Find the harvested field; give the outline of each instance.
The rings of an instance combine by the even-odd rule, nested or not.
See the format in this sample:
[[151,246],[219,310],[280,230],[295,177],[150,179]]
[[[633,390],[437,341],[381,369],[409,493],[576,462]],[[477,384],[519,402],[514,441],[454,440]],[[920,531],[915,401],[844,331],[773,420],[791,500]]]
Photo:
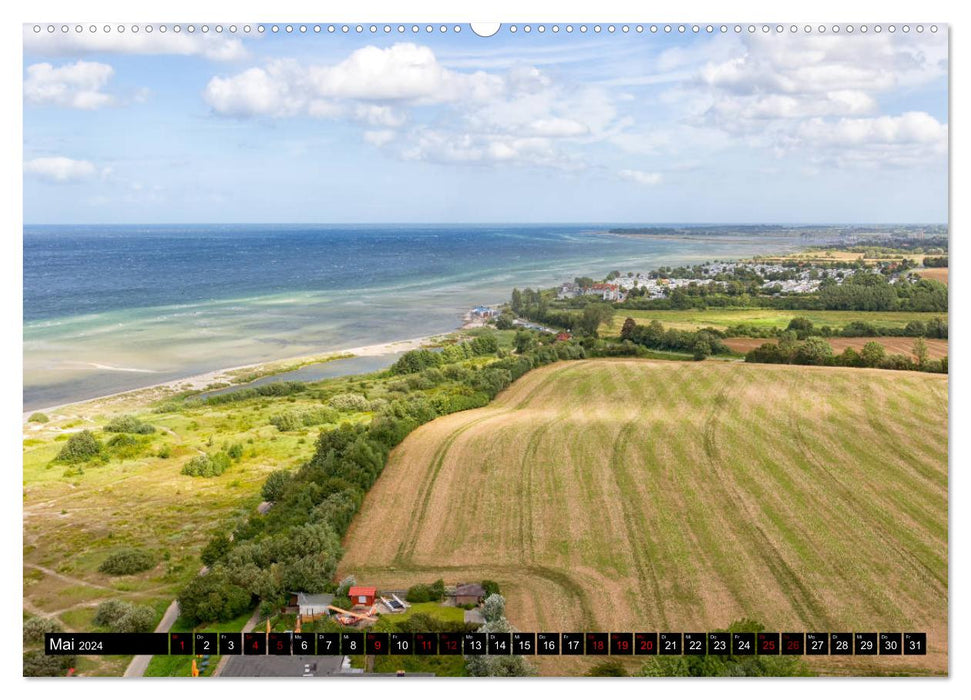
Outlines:
[[[812,665],[822,673],[947,672],[947,377],[895,371],[616,359],[561,363],[531,372],[485,408],[449,415],[419,428],[396,449],[349,531],[340,574],[353,573],[370,584],[402,588],[419,581],[497,579],[507,597],[510,622],[523,630],[700,630],[724,627],[740,617],[754,618],[773,630],[926,630],[930,652],[927,657],[825,659]],[[540,661],[543,673],[566,673],[567,660]]]
[[[841,353],[846,347],[851,347],[858,351],[868,342],[875,341],[883,345],[888,354],[900,354],[912,356],[914,338],[904,337],[855,337],[843,338],[827,338],[835,353]],[[776,342],[776,339],[754,338],[730,338],[723,341],[732,351],[740,353],[746,353],[768,342]],[[948,356],[948,339],[925,339],[930,359],[939,359]]]
[[938,281],[948,285],[948,268],[925,268],[917,271],[922,277]]

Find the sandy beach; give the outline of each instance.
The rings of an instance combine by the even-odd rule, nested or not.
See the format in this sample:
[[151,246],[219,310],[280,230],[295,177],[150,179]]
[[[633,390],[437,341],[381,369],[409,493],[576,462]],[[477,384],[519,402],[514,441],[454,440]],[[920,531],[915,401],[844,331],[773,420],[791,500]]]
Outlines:
[[28,424],[28,417],[35,413],[46,413],[52,418],[69,410],[71,414],[83,415],[99,413],[108,410],[125,410],[187,391],[199,391],[221,385],[237,384],[242,388],[247,382],[240,382],[240,376],[254,375],[263,376],[281,373],[310,364],[354,357],[374,357],[404,352],[440,342],[444,334],[433,335],[355,347],[293,357],[267,362],[228,367],[168,381],[137,389],[109,394],[85,400],[41,408],[23,412],[22,419],[26,430],[41,430],[47,426],[39,423]]

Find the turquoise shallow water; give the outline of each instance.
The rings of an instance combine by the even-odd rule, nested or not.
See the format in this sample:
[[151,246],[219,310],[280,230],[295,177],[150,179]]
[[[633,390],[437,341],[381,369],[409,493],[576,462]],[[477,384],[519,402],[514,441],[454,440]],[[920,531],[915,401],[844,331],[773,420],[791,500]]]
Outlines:
[[611,224],[576,226],[196,226],[24,227],[24,409],[29,410],[146,386],[215,369],[445,332],[457,327],[471,305],[504,302],[513,286],[550,286],[580,274],[601,277],[612,269],[644,271],[658,266],[738,257],[798,247],[798,240],[784,237],[748,236],[702,240],[636,238],[595,234]]

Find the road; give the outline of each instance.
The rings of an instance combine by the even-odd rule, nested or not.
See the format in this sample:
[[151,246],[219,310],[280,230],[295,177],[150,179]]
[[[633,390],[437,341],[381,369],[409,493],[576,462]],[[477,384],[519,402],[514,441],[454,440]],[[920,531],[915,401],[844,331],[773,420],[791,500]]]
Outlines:
[[[177,600],[173,600],[168,607],[154,632],[168,632],[179,617],[179,606]],[[129,665],[125,670],[124,677],[143,677],[152,656],[150,655],[136,655],[132,660]]]

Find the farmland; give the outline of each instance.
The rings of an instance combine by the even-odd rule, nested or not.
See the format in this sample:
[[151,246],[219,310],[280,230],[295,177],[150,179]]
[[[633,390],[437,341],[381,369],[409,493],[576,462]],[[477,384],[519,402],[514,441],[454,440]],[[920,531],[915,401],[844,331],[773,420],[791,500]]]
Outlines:
[[762,308],[749,309],[727,308],[664,310],[638,310],[618,309],[609,326],[600,330],[607,335],[618,335],[626,317],[632,317],[637,323],[646,324],[658,319],[665,327],[693,330],[704,327],[713,327],[722,330],[732,325],[747,324],[763,328],[785,329],[793,318],[807,318],[817,326],[841,327],[855,321],[866,322],[879,327],[902,328],[910,321],[917,320],[925,322],[936,317],[947,319],[947,313],[897,311],[873,312],[818,310],[785,310]]
[[[778,630],[925,630],[928,634],[929,656],[813,663],[821,673],[947,671],[947,377],[897,371],[624,360],[561,363],[531,372],[486,407],[443,417],[419,428],[396,449],[348,532],[340,574],[350,573],[375,585],[392,587],[441,577],[448,581],[495,579],[508,597],[509,620],[522,630],[707,629],[747,616]],[[561,672],[560,661],[540,663],[544,673]]]
[[940,282],[944,284],[948,284],[948,267],[942,268],[927,268],[919,270],[918,273],[922,277]]

